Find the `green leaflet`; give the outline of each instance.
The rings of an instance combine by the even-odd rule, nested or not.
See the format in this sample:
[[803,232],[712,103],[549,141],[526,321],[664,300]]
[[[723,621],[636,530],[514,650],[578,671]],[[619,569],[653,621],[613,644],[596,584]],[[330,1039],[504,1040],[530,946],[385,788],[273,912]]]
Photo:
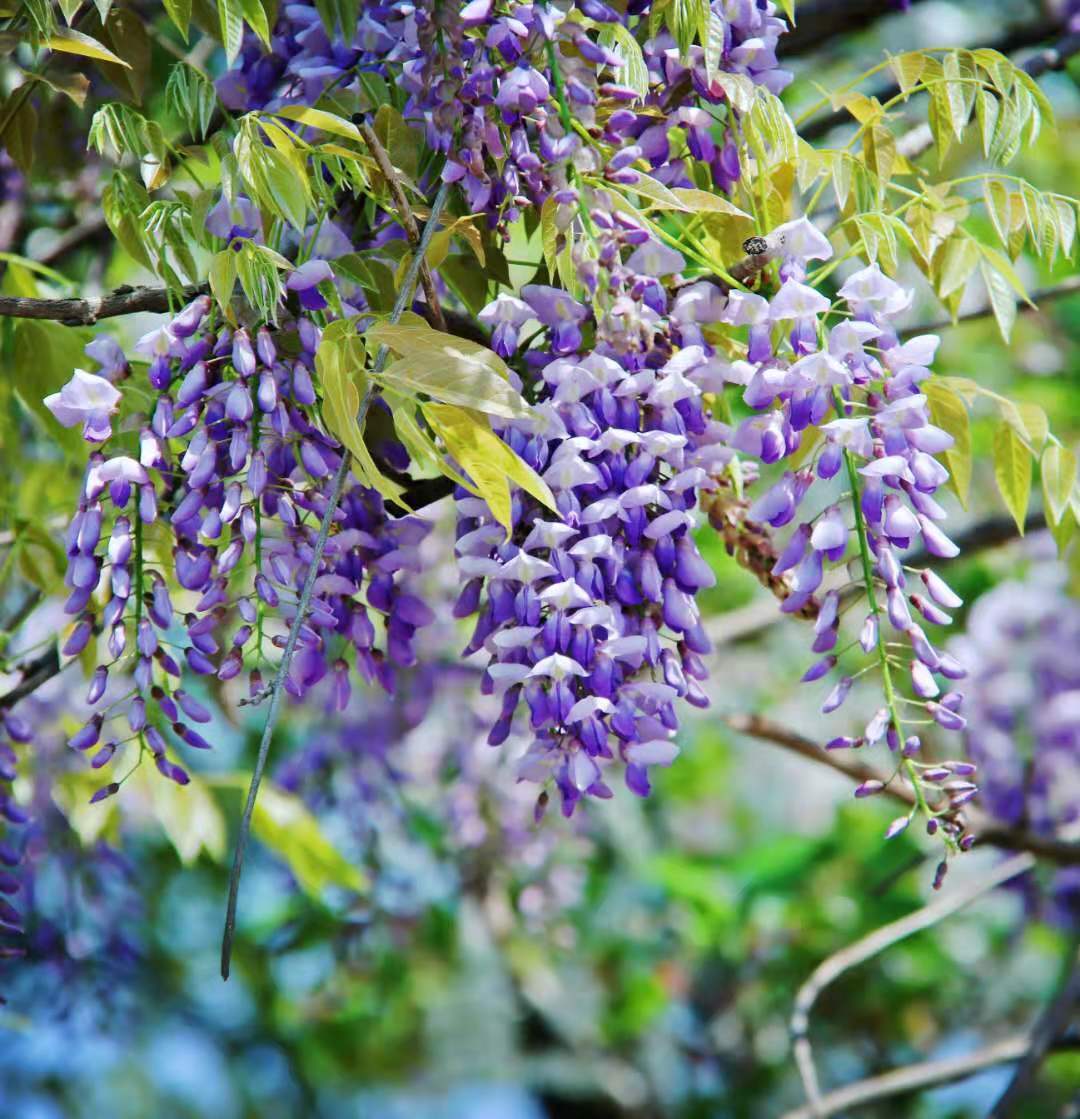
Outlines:
[[434,330],[424,325],[400,323],[396,325],[378,324],[367,332],[368,344],[374,349],[384,344],[400,356],[377,377],[391,388],[424,394],[436,400],[506,418],[520,418],[528,414],[528,405],[508,381],[509,371],[502,359],[486,347]]
[[[364,890],[367,885],[366,878],[360,869],[345,859],[324,833],[317,819],[298,798],[265,780],[252,817],[252,828],[255,835],[285,861],[301,888],[310,895],[318,899],[328,887],[336,886],[355,891]],[[226,774],[211,779],[213,785],[221,790],[242,792],[248,779],[243,775]]]
[[58,28],[45,40],[45,45],[51,49],[59,52],[73,54],[118,65],[131,70],[130,64],[118,56],[98,41],[87,35],[72,28]]
[[1032,461],[1031,452],[1011,425],[1003,421],[995,431],[993,446],[994,473],[998,488],[1007,508],[1016,522],[1019,532],[1023,535],[1030,495],[1032,478]]
[[495,519],[506,528],[508,536],[511,530],[511,500],[509,482],[518,485],[557,513],[553,494],[544,480],[491,431],[487,418],[481,413],[452,405],[428,402],[423,405],[424,417],[443,441],[448,451],[470,478],[476,491],[487,503]]
[[364,440],[358,417],[361,400],[361,388],[367,391],[367,374],[364,370],[364,347],[352,321],[339,320],[327,327],[316,354],[316,370],[322,395],[322,417],[327,428],[353,456],[355,470],[363,483],[377,490],[385,499],[400,503],[404,488],[383,475],[377,466]]
[[363,139],[358,128],[349,121],[333,113],[300,105],[287,105],[273,111],[275,115],[314,128],[359,142]]
[[1055,443],[1050,443],[1043,452],[1040,464],[1042,490],[1047,517],[1052,526],[1060,524],[1067,510],[1076,480],[1077,470],[1077,456],[1072,450]]
[[962,505],[966,507],[972,472],[972,447],[968,409],[963,399],[939,378],[933,378],[923,384],[922,389],[928,400],[932,422],[954,437],[954,446],[942,454],[950,473],[949,485],[953,489]]

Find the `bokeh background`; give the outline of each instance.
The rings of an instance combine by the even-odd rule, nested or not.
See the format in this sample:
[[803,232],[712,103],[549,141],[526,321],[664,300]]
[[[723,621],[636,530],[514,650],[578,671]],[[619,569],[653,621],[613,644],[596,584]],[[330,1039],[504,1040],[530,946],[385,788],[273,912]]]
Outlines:
[[[700,540],[720,579],[705,600],[715,641],[710,709],[687,723],[680,756],[645,803],[625,793],[574,818],[533,821],[534,791],[514,781],[515,746],[486,747],[475,670],[453,659],[463,640],[444,612],[398,699],[355,691],[348,713],[330,718],[315,701],[286,715],[244,885],[234,978],[222,984],[217,967],[229,845],[261,715],[216,706],[213,750],[189,790],[134,780],[117,803],[86,805],[94,783],[64,745],[77,719],[61,676],[32,701],[45,728],[19,786],[35,805],[30,959],[0,964],[0,1114],[21,1119],[293,1119],[573,1119],[577,1117],[775,1117],[802,1102],[787,1025],[795,992],[821,959],[928,900],[936,855],[920,834],[882,840],[895,807],[854,799],[846,777],[729,727],[728,717],[755,711],[821,742],[842,729],[818,715],[819,691],[795,683],[808,664],[807,635],[740,569],[707,527]],[[960,1055],[1027,1028],[1051,993],[1076,931],[1065,882],[1040,870],[846,974],[822,995],[810,1026],[823,1082],[831,1087],[914,1061]],[[951,44],[1003,46],[1017,59],[1060,36],[1060,12],[1036,3],[927,0],[792,56],[797,79],[784,96],[794,112],[882,59],[884,51]],[[79,147],[88,121],[66,102],[41,135],[67,177],[9,174],[0,219],[6,249],[54,262],[86,292],[139,278],[86,229],[100,208],[101,177]],[[936,368],[1042,407],[1064,442],[1080,439],[1080,295],[1021,314],[1007,348],[987,316],[946,329]],[[970,548],[948,573],[965,602],[955,628],[988,654],[1002,639],[1000,616],[1032,596],[1075,593],[1080,573],[1057,561],[1035,515],[1029,536]],[[1080,177],[1080,58],[1041,79],[1060,126],[1021,153],[1013,170],[1044,188],[1075,194]],[[74,482],[32,422],[3,452],[0,497],[7,518],[46,506],[62,519]],[[950,1085],[862,1108],[859,1116],[959,1119],[984,1115],[1010,1075],[1006,1065]],[[1080,1051],[1051,1054],[1025,1115],[1079,1115]],[[978,405],[973,420],[977,464],[970,505],[957,524],[980,527],[1005,515],[988,464],[994,413]],[[954,862],[946,890],[978,881],[1003,855],[982,848]],[[5,638],[7,651],[31,647],[61,621],[37,609]],[[183,44],[148,15],[150,64],[164,70]],[[49,332],[38,375],[65,377],[79,357]],[[982,165],[976,136],[950,151],[942,175],[970,174]],[[1054,287],[1073,273],[1021,259],[1017,268],[1031,289]],[[938,321],[943,312],[912,270],[912,324]],[[17,598],[20,564],[50,562],[46,543],[4,567],[6,606]],[[873,695],[854,695],[843,721],[873,709]],[[1036,713],[1018,704],[1020,749],[1033,748],[1023,722]],[[12,264],[0,284],[14,294],[26,280]],[[819,132],[818,143],[844,139],[843,122]],[[1073,804],[1080,810],[1080,757],[1073,757]],[[152,323],[125,323],[127,344]],[[432,594],[446,567],[433,563]]]

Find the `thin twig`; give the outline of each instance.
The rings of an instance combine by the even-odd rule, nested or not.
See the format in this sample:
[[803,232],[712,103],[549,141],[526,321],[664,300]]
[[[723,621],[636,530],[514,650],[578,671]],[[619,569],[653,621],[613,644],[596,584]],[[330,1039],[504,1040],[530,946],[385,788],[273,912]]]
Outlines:
[[[1021,312],[1033,312],[1041,310],[1042,305],[1080,292],[1080,276],[1073,276],[1053,286],[1036,290],[1030,294],[1030,302],[1017,300],[1017,309]],[[946,318],[931,322],[915,325],[900,332],[901,340],[925,333],[935,333],[957,324],[985,318],[993,314],[993,308],[988,305],[958,315],[955,320]]]
[[[322,520],[305,581],[280,661],[269,690],[267,715],[240,825],[230,878],[221,957],[221,975],[226,981],[229,977],[231,954],[235,931],[237,901],[244,856],[257,796],[279,712],[285,682],[310,603],[329,532],[350,471],[350,456],[343,447],[342,461],[334,478],[327,508]],[[444,183],[440,187],[431,208],[431,213],[390,315],[390,322],[397,322],[413,299],[419,273],[428,245],[439,224],[439,218],[449,192],[449,185]],[[372,371],[377,374],[384,367],[388,354],[386,347],[382,347],[376,357]],[[370,398],[370,387],[360,403],[358,422],[362,428]]]
[[[914,1093],[929,1088],[968,1078],[983,1070],[1022,1059],[1030,1051],[1031,1041],[1026,1035],[1014,1035],[960,1056],[916,1063],[850,1084],[821,1096],[818,1102],[817,1119],[825,1119],[886,1098]],[[787,1112],[781,1119],[815,1119],[815,1114],[808,1105]]]
[[[727,722],[737,732],[771,743],[841,773],[856,783],[872,780],[883,780],[883,775],[874,768],[858,759],[858,755],[851,751],[827,751],[813,740],[764,716],[739,714],[728,717]],[[971,805],[965,805],[964,812],[969,831],[977,836],[978,845],[1014,852],[1022,851],[1061,865],[1080,865],[1080,843],[1068,839],[1042,835],[1026,830],[997,825],[992,819]],[[889,781],[881,794],[910,807],[914,802],[913,792],[900,781]]]
[[796,4],[795,10],[796,21],[794,27],[779,39],[778,52],[781,60],[806,54],[825,46],[831,40],[838,37],[846,38],[883,17],[897,14],[897,9],[879,0],[816,0],[816,2]]
[[32,258],[39,263],[48,266],[54,265],[61,259],[88,242],[109,231],[109,227],[103,216],[95,216],[77,224],[61,232],[47,248]]
[[1008,1119],[1016,1113],[1016,1105],[1020,1103],[1050,1049],[1067,1028],[1080,1001],[1080,938],[1073,936],[1070,940],[1063,966],[1059,989],[1041,1016],[1032,1033],[1029,1046],[1005,1091],[995,1105],[987,1119]]
[[831,956],[820,964],[798,991],[789,1025],[794,1044],[796,1059],[809,1104],[806,1114],[815,1119],[828,1115],[819,1089],[808,1032],[810,1011],[824,989],[849,970],[872,958],[899,941],[936,924],[997,887],[1030,870],[1036,863],[1035,857],[1027,852],[1013,856],[993,869],[977,881],[960,887],[906,916],[881,927]]
[[61,663],[56,644],[52,643],[41,655],[22,667],[23,677],[19,684],[0,697],[0,710],[10,709],[61,672],[63,667]]
[[[397,217],[405,231],[409,243],[414,253],[418,251],[421,235],[404,190],[388,154],[371,125],[361,118],[357,123],[358,128],[388,184],[397,209]],[[446,332],[446,327],[431,270],[426,260],[421,259],[420,280],[435,329]]]

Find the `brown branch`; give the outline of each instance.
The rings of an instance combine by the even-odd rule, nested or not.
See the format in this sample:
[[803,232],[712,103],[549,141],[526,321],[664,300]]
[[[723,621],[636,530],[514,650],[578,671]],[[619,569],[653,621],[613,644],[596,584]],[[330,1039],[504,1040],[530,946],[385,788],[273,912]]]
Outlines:
[[61,259],[88,242],[109,231],[108,225],[103,216],[95,216],[85,221],[77,224],[62,232],[45,250],[34,257],[37,262],[47,266],[55,265]]
[[19,684],[0,697],[0,711],[11,708],[60,673],[63,669],[56,644],[52,643],[48,649],[33,660],[22,666],[23,677]]
[[[739,714],[727,718],[728,724],[738,732],[773,744],[841,773],[856,783],[872,780],[884,780],[884,776],[873,767],[861,761],[855,751],[827,751],[813,740],[764,716]],[[1080,842],[1041,835],[1027,830],[999,825],[984,813],[970,805],[965,805],[964,811],[969,831],[977,836],[978,845],[1014,852],[1021,851],[1061,865],[1080,865]],[[894,780],[888,783],[882,793],[907,807],[914,803],[914,794],[902,783]]]
[[92,325],[102,319],[140,312],[166,313],[179,302],[187,301],[207,290],[205,285],[189,287],[173,295],[170,303],[170,291],[164,287],[135,287],[124,285],[100,297],[80,299],[39,299],[23,297],[0,296],[0,317],[9,317],[59,321],[66,325]]
[[[399,178],[387,153],[370,124],[358,115],[356,124],[388,185],[397,210],[397,217],[404,229],[409,243],[415,253],[420,242],[421,233]],[[435,328],[445,332],[446,327],[430,267],[425,259],[420,266],[420,280]]]
[[783,59],[809,53],[825,45],[834,38],[846,37],[871,25],[884,16],[896,14],[899,9],[882,0],[816,0],[816,2],[796,5],[796,22],[793,28],[779,40],[778,54]]
[[[755,576],[761,584],[781,601],[785,600],[794,592],[790,577],[787,573],[776,575],[773,570],[778,557],[772,536],[768,529],[748,519],[749,501],[739,498],[730,486],[723,486],[715,491],[702,493],[701,505],[712,527],[723,541],[727,552],[743,568]],[[794,616],[806,618],[816,617],[820,609],[820,601],[813,597]]]
[[[1073,276],[1053,286],[1031,292],[1030,302],[1017,300],[1017,309],[1021,312],[1036,312],[1042,309],[1042,305],[1080,292],[1080,276]],[[958,315],[956,319],[943,319],[928,323],[915,325],[900,332],[901,340],[923,333],[935,333],[958,324],[988,317],[993,314],[993,308],[988,305]]]
[[[816,1117],[823,1119],[890,1097],[905,1095],[967,1078],[983,1070],[1023,1059],[1031,1048],[1031,1041],[1026,1035],[1015,1035],[987,1045],[962,1056],[920,1062],[850,1084],[821,1096],[817,1104]],[[788,1111],[781,1119],[815,1119],[815,1112],[808,1106]]]
[[[709,637],[715,646],[735,643],[756,637],[785,618],[772,601],[760,600],[714,618],[708,624]],[[967,529],[952,536],[962,553],[969,554],[1014,541],[1019,534],[1015,521],[1009,516],[992,516],[976,522]],[[839,574],[828,574],[819,591],[839,590],[843,602],[858,592],[860,584],[850,584],[838,569]],[[928,566],[935,567],[947,562],[921,549],[904,558],[905,564],[913,567]],[[1028,513],[1024,531],[1039,531],[1047,526],[1044,512],[1035,510]],[[820,605],[815,599],[796,616],[813,619]]]

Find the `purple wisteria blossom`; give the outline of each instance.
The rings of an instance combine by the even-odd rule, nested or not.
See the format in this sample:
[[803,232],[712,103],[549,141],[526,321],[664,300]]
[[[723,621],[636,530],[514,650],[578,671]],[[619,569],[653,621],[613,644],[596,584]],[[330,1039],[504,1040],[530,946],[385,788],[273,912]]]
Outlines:
[[[538,382],[538,401],[531,418],[506,427],[502,438],[547,481],[556,499],[557,515],[518,491],[513,498],[513,534],[509,542],[481,499],[458,493],[458,563],[467,582],[458,600],[457,614],[479,613],[468,651],[488,654],[483,687],[503,700],[488,742],[502,744],[511,733],[518,710],[532,733],[532,743],[519,763],[519,778],[557,787],[566,816],[586,796],[609,797],[610,768],[618,762],[631,791],[648,794],[650,767],[670,765],[677,756],[678,701],[704,706],[705,655],[710,651],[694,596],[716,579],[692,538],[697,494],[726,469],[735,455],[721,444],[728,430],[707,417],[702,396],[724,378],[715,353],[699,340],[703,314],[693,319],[684,337],[664,286],[640,266],[666,275],[679,271],[682,263],[663,251],[635,221],[597,209],[591,214],[600,246],[598,269],[583,259],[581,273],[592,295],[592,309],[555,289],[532,285],[521,295],[546,330],[544,344],[522,356]],[[719,290],[698,304],[723,309]],[[586,326],[593,344],[584,348]]]
[[[269,53],[250,35],[237,65],[218,81],[219,96],[231,109],[274,108],[291,101],[312,105],[326,88],[361,91],[366,75],[378,75],[406,93],[405,120],[421,123],[428,147],[447,156],[442,178],[460,185],[470,212],[485,212],[503,233],[528,207],[573,190],[578,171],[603,171],[613,183],[633,184],[638,174],[628,165],[640,159],[666,185],[693,186],[692,162],[703,163],[717,188],[728,191],[740,176],[740,161],[729,114],[718,142],[714,116],[730,108],[732,79],[779,93],[792,77],[777,65],[776,46],[786,27],[771,0],[712,0],[711,16],[722,33],[722,47],[711,67],[697,44],[683,55],[664,25],[649,39],[651,3],[630,3],[623,9],[595,0],[580,0],[568,7],[479,1],[461,6],[396,2],[364,8],[354,35],[328,35],[314,4],[283,5]],[[627,50],[609,37],[614,24],[637,38],[647,80],[644,88],[627,87]],[[582,133],[599,134],[612,155],[582,141]],[[250,230],[251,223],[217,217],[226,237],[225,225]],[[688,155],[674,146],[674,135],[684,137]],[[583,131],[564,125],[567,112]],[[613,101],[614,112],[598,112]]]
[[97,444],[106,441],[112,434],[111,418],[118,411],[121,394],[106,377],[76,369],[70,381],[62,387],[60,391],[44,398],[44,403],[63,427],[73,427],[82,423],[84,440]]
[[[936,647],[926,629],[946,624],[959,599],[934,572],[917,584],[904,564],[904,553],[920,544],[931,557],[949,558],[959,551],[938,525],[947,513],[935,497],[950,475],[938,456],[952,445],[952,437],[931,422],[927,400],[918,387],[928,377],[938,339],[928,335],[900,342],[891,318],[909,306],[912,296],[872,264],[852,274],[840,288],[840,311],[806,282],[806,260],[829,258],[829,244],[804,220],[785,226],[780,266],[781,286],[769,301],[741,295],[724,317],[734,326],[749,326],[745,402],[758,413],[740,422],[729,445],[766,463],[778,463],[799,450],[808,431],[816,428],[824,440],[802,467],[786,471],[750,506],[749,519],[776,527],[793,526],[772,573],[789,577],[792,590],[780,609],[798,614],[820,593],[829,564],[851,563],[868,599],[856,640],[884,677],[886,701],[859,735],[834,738],[831,748],[887,743],[900,761],[897,779],[912,782],[937,811],[927,822],[931,830],[941,829],[950,844],[964,843],[961,806],[974,795],[975,785],[936,777],[942,766],[920,761],[921,737],[905,730],[915,704],[922,709],[922,719],[949,731],[963,730],[962,697],[952,686],[965,672],[955,657]],[[834,589],[825,594],[815,626],[813,649],[819,657],[804,674],[804,682],[818,681],[838,669],[839,593]],[[836,711],[850,692],[852,676],[845,674],[827,692],[822,711]],[[818,494],[813,515],[799,515]],[[897,641],[908,647],[906,660],[896,653]],[[837,496],[835,479],[848,491]]]
[[[1022,580],[1004,582],[979,598],[970,611],[965,632],[950,643],[950,649],[969,669],[965,738],[969,759],[978,766],[982,806],[997,819],[1011,826],[1026,826],[1042,835],[1075,838],[1080,824],[1080,657],[1080,604],[1065,592],[1065,570],[1053,559],[1054,543],[1046,536],[1029,544],[1034,563]],[[1072,867],[1056,873],[1044,909],[1052,919],[1074,926],[1080,923],[1080,874]]]
[[[195,727],[210,716],[182,685],[185,674],[231,680],[248,668],[251,695],[260,694],[263,672],[284,640],[280,629],[291,622],[342,449],[318,422],[313,379],[320,328],[306,317],[290,325],[294,345],[279,351],[282,332],[220,329],[209,317],[210,301],[201,296],[137,345],[150,359],[148,376],[156,401],[138,436],[137,457],[104,449],[90,455],[81,503],[68,531],[67,612],[77,618],[62,646],[63,656],[78,656],[93,640],[105,646],[86,698],[94,714],[70,739],[71,748],[89,753],[92,767],[102,768],[128,747],[151,756],[162,775],[184,785],[189,775],[170,755],[173,748],[207,749],[213,744]],[[430,527],[417,517],[388,518],[380,495],[353,484],[338,507],[286,688],[297,698],[328,674],[334,679],[337,706],[348,704],[350,665],[366,680],[393,690],[395,668],[414,664],[413,636],[430,618],[430,610],[408,587],[419,565],[417,549]],[[310,306],[332,271],[321,261],[310,261],[295,272],[293,288]],[[396,444],[381,448],[396,468],[408,469],[405,451]],[[118,700],[108,684],[118,678],[131,684]],[[119,783],[110,781],[94,795],[100,799],[116,793]]]

